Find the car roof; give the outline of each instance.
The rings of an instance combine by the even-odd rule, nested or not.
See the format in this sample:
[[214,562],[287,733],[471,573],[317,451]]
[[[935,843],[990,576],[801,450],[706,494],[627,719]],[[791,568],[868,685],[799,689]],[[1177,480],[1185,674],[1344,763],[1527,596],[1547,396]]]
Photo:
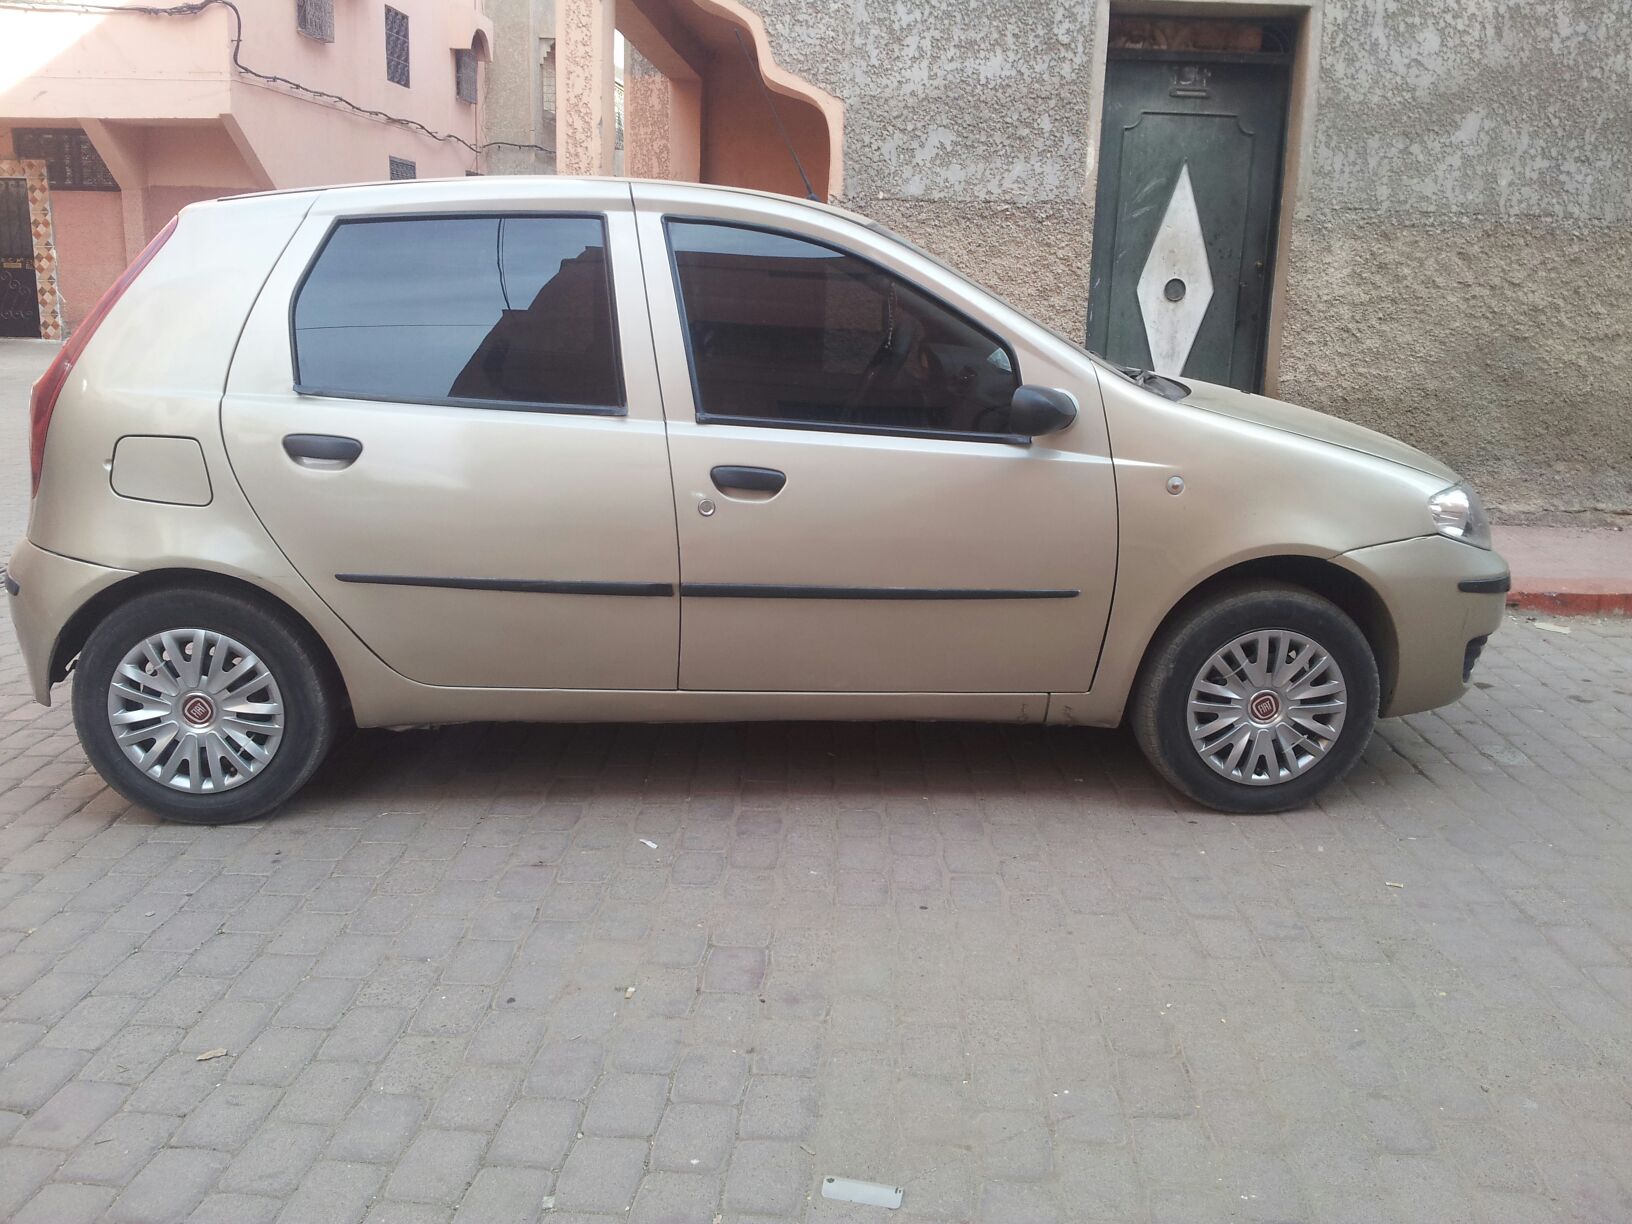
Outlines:
[[778,203],[799,205],[865,225],[871,224],[868,218],[835,205],[802,197],[741,187],[671,180],[644,179],[610,176],[565,176],[553,175],[486,175],[347,183],[244,193],[221,197],[216,203],[257,200],[271,197],[297,195],[321,195],[390,188],[394,195],[400,193],[410,204],[416,195],[422,195],[427,202],[442,203],[467,193],[475,204],[493,190],[492,184],[498,179],[512,186],[517,180],[540,179],[557,186],[581,185],[585,187],[620,185],[630,186],[643,183],[680,187],[724,197],[755,197]]

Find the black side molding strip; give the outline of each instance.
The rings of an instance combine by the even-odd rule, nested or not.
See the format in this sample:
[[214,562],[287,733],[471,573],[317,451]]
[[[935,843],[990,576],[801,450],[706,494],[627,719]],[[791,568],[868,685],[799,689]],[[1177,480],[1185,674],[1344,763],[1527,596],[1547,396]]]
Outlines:
[[1505,593],[1511,589],[1511,574],[1505,574],[1495,578],[1463,580],[1458,583],[1459,591],[1469,593],[1494,594]]
[[22,588],[10,574],[8,569],[0,566],[0,580],[3,580],[4,587],[7,593],[12,596],[18,595]]
[[[799,599],[895,601],[951,601],[1069,599],[1081,594],[1077,589],[1026,589],[867,587],[710,583],[681,583],[680,595],[698,598]],[[676,592],[670,583],[501,579],[343,573],[334,576],[344,583],[549,594],[670,597]]]
[[708,598],[795,599],[910,601],[1064,599],[1077,597],[1081,592],[1074,589],[1004,589],[861,587],[711,583],[681,583],[680,592],[683,597]]
[[675,594],[673,584],[663,582],[576,581],[468,578],[341,573],[334,576],[339,581],[349,583],[528,593],[576,595],[671,597]]

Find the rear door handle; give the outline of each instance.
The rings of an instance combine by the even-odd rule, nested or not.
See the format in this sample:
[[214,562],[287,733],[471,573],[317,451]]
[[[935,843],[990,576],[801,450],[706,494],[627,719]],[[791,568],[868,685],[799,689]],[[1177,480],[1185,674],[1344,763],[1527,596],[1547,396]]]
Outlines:
[[315,434],[289,434],[282,439],[283,448],[289,457],[304,467],[336,469],[347,467],[360,456],[364,447],[359,440],[342,436]]
[[739,466],[716,466],[711,471],[711,477],[716,488],[721,492],[738,491],[761,492],[775,496],[785,486],[787,478],[784,472],[770,468]]

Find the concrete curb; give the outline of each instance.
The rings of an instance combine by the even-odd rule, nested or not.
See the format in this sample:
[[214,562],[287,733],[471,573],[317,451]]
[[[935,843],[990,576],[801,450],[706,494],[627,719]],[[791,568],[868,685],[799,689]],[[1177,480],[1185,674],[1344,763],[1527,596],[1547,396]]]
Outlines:
[[1507,596],[1507,606],[1515,609],[1561,616],[1632,616],[1632,591],[1604,592],[1573,590],[1513,590]]
[[1513,585],[1507,600],[1508,606],[1539,614],[1562,616],[1632,616],[1632,532],[1613,527],[1588,528],[1503,526],[1496,529],[1496,549],[1510,565]]

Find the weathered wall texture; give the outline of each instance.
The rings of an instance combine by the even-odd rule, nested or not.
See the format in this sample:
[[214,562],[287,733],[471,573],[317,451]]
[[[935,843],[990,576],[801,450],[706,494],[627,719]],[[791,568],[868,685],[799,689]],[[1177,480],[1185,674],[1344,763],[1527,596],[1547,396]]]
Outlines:
[[671,85],[667,78],[630,46],[625,52],[624,89],[624,152],[625,174],[635,178],[667,179],[676,176],[670,153]]
[[1317,115],[1288,261],[1280,391],[1285,397],[1364,422],[1425,447],[1467,474],[1510,519],[1533,513],[1632,512],[1632,7],[1620,0],[1536,4],[1528,0],[1420,0],[1412,4],[1325,0]]
[[613,47],[616,0],[559,0],[555,7],[556,88],[556,162],[561,174],[594,175],[614,166],[616,142]]
[[491,174],[553,173],[555,169],[554,88],[549,52],[555,24],[553,0],[483,0],[483,9],[495,27],[490,62],[483,68],[482,141],[505,141],[520,145],[539,145],[542,149],[493,147],[484,154],[484,170]]
[[[1301,174],[1283,296],[1279,395],[1373,425],[1432,450],[1466,473],[1507,516],[1632,511],[1632,2],[1610,0],[1314,0],[1321,13],[1316,105]],[[887,0],[843,5],[820,0],[755,0],[779,62],[845,102],[845,204],[896,228],[1071,336],[1083,334],[1091,244],[1093,112],[1094,5],[1083,0],[1011,0],[991,6],[956,0]]]
[[1064,0],[1010,0],[991,6],[957,0],[919,0],[849,5],[808,0],[749,0],[765,21],[773,52],[781,65],[840,98],[845,103],[843,205],[864,212],[940,255],[1030,312],[1073,335],[1081,335],[1086,311],[1091,208],[1084,191],[1092,97],[1092,5]]

